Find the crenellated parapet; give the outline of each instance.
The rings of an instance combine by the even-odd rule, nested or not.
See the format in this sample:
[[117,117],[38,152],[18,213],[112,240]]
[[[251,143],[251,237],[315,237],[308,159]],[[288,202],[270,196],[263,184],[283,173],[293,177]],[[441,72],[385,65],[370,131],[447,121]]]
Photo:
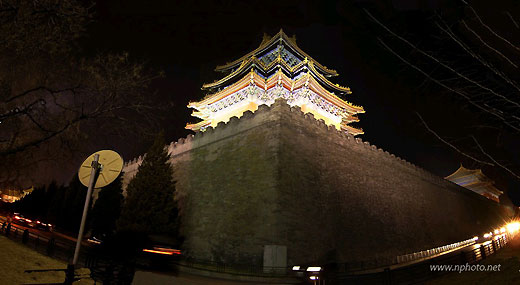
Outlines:
[[124,163],[123,167],[123,171],[126,172],[132,172],[137,171],[138,168],[142,163],[144,159],[145,155],[140,155],[140,156],[133,159]]
[[289,106],[284,99],[278,99],[277,102],[281,105],[285,105],[293,115],[302,117],[310,123],[317,126],[323,130],[328,132],[329,135],[334,137],[333,140],[344,143],[350,144],[357,147],[360,147],[367,151],[367,154],[373,154],[383,159],[388,159],[395,162],[404,167],[415,172],[418,175],[426,179],[434,179],[440,183],[447,183],[443,179],[420,167],[402,158],[388,152],[367,141],[363,141],[363,139],[355,136],[346,132],[341,131],[329,125],[327,125],[323,119],[316,119],[312,113],[306,113],[298,106]]
[[[224,132],[225,129],[247,128],[255,125],[250,122],[258,116],[266,116],[275,109],[279,109],[282,116],[286,115],[295,116],[291,118],[286,118],[286,120],[295,120],[302,119],[326,132],[338,143],[348,144],[365,150],[367,155],[375,155],[380,159],[387,159],[395,162],[409,171],[413,171],[417,176],[443,184],[452,186],[452,184],[422,168],[402,158],[388,152],[366,141],[347,132],[339,130],[333,126],[329,125],[322,119],[315,118],[314,114],[304,111],[300,106],[288,104],[286,99],[278,98],[269,105],[265,104],[259,105],[255,111],[248,110],[244,112],[240,118],[233,116],[226,122],[219,122],[215,127],[209,127],[203,132],[198,132],[193,135],[189,135],[167,145],[168,151],[171,157],[175,157],[184,153],[191,151],[194,146],[193,142],[202,140],[209,137],[222,136],[218,133]],[[144,156],[140,156],[125,163],[123,169],[124,173],[135,173],[143,160]]]

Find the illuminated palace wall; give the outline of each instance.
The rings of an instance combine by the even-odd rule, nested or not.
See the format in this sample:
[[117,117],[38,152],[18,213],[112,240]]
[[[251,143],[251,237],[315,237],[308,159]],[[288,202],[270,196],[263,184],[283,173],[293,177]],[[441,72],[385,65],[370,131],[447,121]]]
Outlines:
[[[393,257],[468,239],[489,230],[493,225],[500,224],[505,215],[505,209],[498,204],[421,169],[392,155],[314,119],[311,115],[302,113],[299,107],[290,107],[279,98],[271,107],[262,104],[255,113],[247,112],[240,119],[232,118],[227,124],[221,123],[216,127],[169,145],[181,210],[182,234],[186,237],[183,250],[192,257],[230,263],[245,262],[262,265],[263,245],[286,245],[288,265],[328,262],[351,262]],[[134,174],[141,159],[125,164],[125,185]]]

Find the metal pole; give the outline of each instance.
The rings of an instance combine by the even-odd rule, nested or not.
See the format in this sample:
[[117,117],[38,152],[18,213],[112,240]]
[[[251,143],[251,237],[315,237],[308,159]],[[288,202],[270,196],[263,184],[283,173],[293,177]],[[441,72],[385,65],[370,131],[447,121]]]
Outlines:
[[73,259],[72,266],[76,265],[79,255],[80,248],[84,230],[86,218],[89,206],[89,204],[92,192],[97,179],[97,176],[99,168],[99,163],[98,165],[99,158],[99,154],[95,154],[94,159],[92,163],[92,168],[87,195],[84,207],[83,212],[82,218],[79,231]]

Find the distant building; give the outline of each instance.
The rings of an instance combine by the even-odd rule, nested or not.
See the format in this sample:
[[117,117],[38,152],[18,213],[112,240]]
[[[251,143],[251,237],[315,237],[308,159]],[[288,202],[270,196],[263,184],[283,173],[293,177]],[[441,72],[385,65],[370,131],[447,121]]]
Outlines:
[[32,187],[24,190],[11,189],[1,190],[0,193],[0,198],[3,202],[12,203],[13,203],[21,199],[32,192],[35,189]]
[[494,182],[482,173],[481,169],[477,169],[473,170],[465,168],[461,165],[454,173],[444,178],[458,185],[468,189],[496,202],[500,202],[499,196],[504,193],[493,186]]

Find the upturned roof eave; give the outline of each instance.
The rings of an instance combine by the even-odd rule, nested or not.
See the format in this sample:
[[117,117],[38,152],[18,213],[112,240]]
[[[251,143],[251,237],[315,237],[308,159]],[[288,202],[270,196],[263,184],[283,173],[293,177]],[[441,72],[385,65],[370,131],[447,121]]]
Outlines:
[[445,179],[449,180],[456,177],[461,177],[466,176],[472,174],[478,173],[478,172],[480,169],[473,170],[465,168],[461,163],[459,167],[454,173],[453,173],[445,177]]
[[265,36],[259,47],[238,59],[215,68],[215,71],[224,72],[234,68],[242,63],[246,59],[256,55],[263,52],[282,39],[287,45],[290,48],[295,52],[302,58],[307,58],[313,61],[321,71],[329,76],[336,76],[339,74],[334,70],[330,69],[320,64],[298,47],[295,41],[287,36],[281,29],[276,35],[266,41]]
[[203,127],[207,126],[211,124],[211,122],[204,120],[196,123],[190,123],[186,124],[185,129],[193,130],[196,131]]
[[[213,103],[233,93],[233,90],[242,88],[249,83],[251,79],[258,83],[258,86],[263,88],[265,86],[270,82],[275,80],[274,75],[267,80],[262,78],[253,70],[251,70],[248,75],[245,75],[227,88],[218,92],[209,95],[199,101],[189,103],[188,107],[197,109],[204,105]],[[282,72],[285,80],[290,81],[293,86],[302,86],[305,80],[309,80],[311,89],[317,88],[321,88],[322,90],[315,89],[314,91],[321,94],[322,91],[327,92],[328,97],[328,101],[339,106],[350,109],[354,114],[366,113],[363,107],[355,105],[337,96],[337,95],[326,90],[315,77],[312,73],[308,73],[305,78],[303,76],[296,80],[290,79]]]
[[[352,93],[349,87],[340,86],[331,82],[325,77],[316,70],[315,66],[315,62],[311,61],[307,61],[303,64],[299,64],[295,66],[296,70],[289,70],[291,69],[285,61],[277,62],[279,63],[271,64],[266,67],[255,57],[251,57],[242,63],[238,69],[221,79],[212,83],[204,84],[201,89],[206,90],[213,89],[221,87],[225,85],[229,85],[229,81],[231,81],[237,77],[241,77],[252,68],[256,68],[258,72],[262,72],[265,75],[269,74],[270,72],[278,67],[282,67],[284,71],[291,74],[291,76],[305,68],[307,68],[313,75],[313,77],[329,88],[341,94],[350,94]],[[259,69],[259,64],[262,69]]]

